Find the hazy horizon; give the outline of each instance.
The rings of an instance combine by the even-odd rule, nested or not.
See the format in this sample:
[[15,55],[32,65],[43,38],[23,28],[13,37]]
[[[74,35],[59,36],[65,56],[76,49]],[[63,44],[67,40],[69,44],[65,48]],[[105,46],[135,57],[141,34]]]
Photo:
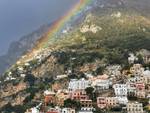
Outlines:
[[0,46],[1,44],[0,52],[0,56],[6,53],[11,42],[18,40],[23,36],[26,35],[39,28],[41,25],[50,23],[52,22],[64,14],[77,0],[43,0],[12,0],[14,1],[6,0],[0,0]]

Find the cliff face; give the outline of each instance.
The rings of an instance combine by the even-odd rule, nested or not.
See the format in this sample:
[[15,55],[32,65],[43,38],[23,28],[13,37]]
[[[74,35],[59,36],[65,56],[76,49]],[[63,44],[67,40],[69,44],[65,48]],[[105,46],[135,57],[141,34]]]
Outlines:
[[[8,108],[11,107],[14,112],[17,112],[18,105],[20,110],[24,110],[31,107],[36,103],[42,100],[42,94],[44,90],[50,87],[54,88],[56,90],[59,88],[66,88],[66,84],[69,78],[66,78],[62,80],[56,80],[57,75],[67,74],[68,76],[75,77],[81,76],[85,73],[90,71],[94,74],[100,74],[103,67],[107,65],[114,64],[118,64],[122,66],[126,66],[127,62],[127,55],[131,52],[136,52],[145,49],[150,50],[150,21],[149,16],[146,9],[150,9],[150,4],[148,7],[149,0],[141,1],[134,2],[134,0],[97,0],[98,3],[94,4],[91,10],[78,25],[77,25],[67,34],[59,38],[53,43],[46,48],[32,52],[27,55],[25,54],[17,63],[13,65],[11,69],[6,72],[0,79],[0,93],[3,95],[0,95],[0,111],[4,111]],[[16,51],[16,47],[18,48],[18,51],[26,51],[33,47],[34,41],[38,39],[41,35],[43,31],[38,34],[33,34],[26,40],[14,44],[18,46],[12,47],[9,53],[13,54],[13,51]],[[22,52],[16,52],[17,56],[21,56]],[[135,9],[139,7],[138,11]]]

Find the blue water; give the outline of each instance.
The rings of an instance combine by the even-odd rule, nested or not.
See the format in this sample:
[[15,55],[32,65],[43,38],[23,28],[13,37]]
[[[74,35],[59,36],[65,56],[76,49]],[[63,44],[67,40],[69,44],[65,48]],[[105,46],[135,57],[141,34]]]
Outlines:
[[77,0],[0,0],[0,55],[6,53],[10,43],[13,41],[19,40],[19,38],[39,28],[41,25],[53,22],[55,20],[64,14]]

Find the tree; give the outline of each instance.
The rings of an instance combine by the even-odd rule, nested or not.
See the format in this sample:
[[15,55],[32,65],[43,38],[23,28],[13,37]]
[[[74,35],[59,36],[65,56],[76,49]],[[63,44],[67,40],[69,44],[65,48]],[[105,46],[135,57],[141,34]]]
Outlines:
[[81,107],[81,106],[80,102],[74,100],[68,99],[67,98],[64,102],[64,107],[69,107],[77,109],[80,109]]
[[24,79],[24,82],[28,82],[30,86],[33,86],[36,79],[34,75],[30,74],[27,74]]
[[10,103],[6,104],[2,109],[1,107],[0,113],[1,111],[1,110],[5,112],[3,113],[11,113],[13,108],[14,107],[10,104],[12,103]]
[[111,111],[120,112],[122,111],[122,108],[120,106],[116,106],[116,107],[111,108]]
[[89,98],[93,100],[94,92],[94,88],[92,87],[88,87],[85,89],[87,96],[88,94]]
[[144,64],[144,61],[142,55],[138,55],[137,58],[138,56],[138,61],[136,63]]
[[35,94],[34,92],[31,92],[29,96],[27,96],[23,102],[25,103],[32,102],[30,101],[34,98]]
[[102,75],[104,70],[104,67],[101,67],[101,66],[97,68],[95,72],[97,76],[98,74]]

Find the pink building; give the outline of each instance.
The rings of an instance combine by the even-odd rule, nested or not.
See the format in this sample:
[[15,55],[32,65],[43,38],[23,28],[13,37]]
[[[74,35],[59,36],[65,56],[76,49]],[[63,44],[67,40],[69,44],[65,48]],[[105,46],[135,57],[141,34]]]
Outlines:
[[86,100],[89,99],[89,98],[86,93],[85,90],[77,90],[70,92],[70,98],[76,100],[80,100],[78,101],[82,100]]
[[107,107],[106,98],[104,97],[98,97],[97,100],[97,106],[101,109],[106,108]]
[[146,94],[145,89],[145,84],[140,82],[141,83],[132,83],[128,84],[128,95],[131,96],[135,96],[139,98],[145,98]]
[[146,93],[145,90],[145,84],[143,83],[136,83],[136,96],[139,98],[145,98]]
[[136,89],[139,90],[145,90],[145,84],[143,83],[136,83]]

